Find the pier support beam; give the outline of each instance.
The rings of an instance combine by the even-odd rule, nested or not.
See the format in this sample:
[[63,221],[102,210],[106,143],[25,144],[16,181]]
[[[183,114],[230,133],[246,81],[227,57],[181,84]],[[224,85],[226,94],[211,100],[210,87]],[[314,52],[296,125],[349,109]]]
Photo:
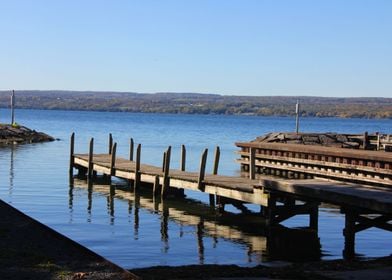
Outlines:
[[112,153],[113,143],[113,138],[111,133],[109,134],[108,147],[108,153],[110,154]]
[[135,192],[140,186],[140,174],[141,156],[141,144],[138,144],[136,151],[136,158],[135,175],[134,186]]
[[74,131],[71,135],[70,140],[70,161],[69,172],[70,176],[73,176],[74,160],[74,144],[75,138],[75,134]]
[[93,163],[94,143],[94,138],[91,138],[90,140],[89,147],[88,164],[88,170],[87,175],[88,179],[91,179],[93,174]]
[[180,165],[180,169],[181,171],[185,171],[186,167],[186,149],[185,145],[181,145],[181,150]]
[[198,180],[198,189],[203,192],[204,192],[205,188],[205,184],[204,181],[205,175],[206,163],[208,151],[206,148],[202,154],[200,162],[200,166]]
[[130,138],[129,154],[129,160],[132,161],[133,161],[134,153],[134,142],[133,138]]
[[[215,150],[214,159],[213,170],[212,174],[215,175],[219,174],[218,173],[219,164],[220,156],[220,148],[218,145]],[[209,194],[209,203],[211,207],[215,208],[215,195],[213,194]]]
[[255,158],[256,152],[255,148],[251,147],[250,146],[249,163],[249,171],[250,179],[253,180],[255,179],[255,170],[256,172],[255,163]]
[[115,167],[116,155],[117,143],[114,143],[112,148],[111,149],[111,153],[110,170],[110,176],[114,176],[115,174]]
[[164,166],[163,175],[163,182],[161,192],[162,197],[164,197],[166,196],[170,186],[170,181],[169,172],[170,168],[171,152],[171,147],[170,145],[165,153],[164,160],[163,168]]

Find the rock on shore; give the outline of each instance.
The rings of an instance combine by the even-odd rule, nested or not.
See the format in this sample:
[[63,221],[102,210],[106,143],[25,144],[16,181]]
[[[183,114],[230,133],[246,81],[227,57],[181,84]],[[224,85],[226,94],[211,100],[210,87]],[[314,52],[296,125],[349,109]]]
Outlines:
[[42,132],[38,132],[21,125],[0,124],[0,145],[20,144],[29,143],[46,142],[55,140],[56,139]]
[[349,148],[356,149],[360,148],[363,144],[363,136],[361,135],[340,134],[336,133],[289,133],[280,132],[276,133],[271,133],[258,137],[251,142],[277,143],[298,144],[323,146],[345,148]]

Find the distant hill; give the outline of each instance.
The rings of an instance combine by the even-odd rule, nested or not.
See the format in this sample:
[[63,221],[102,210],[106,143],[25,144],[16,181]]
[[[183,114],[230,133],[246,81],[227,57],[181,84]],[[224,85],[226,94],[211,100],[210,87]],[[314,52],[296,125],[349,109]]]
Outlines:
[[[158,113],[210,114],[225,114],[232,115],[236,114],[268,116],[291,116],[295,114],[295,104],[298,98],[301,103],[301,115],[315,117],[335,117],[346,118],[350,117],[367,118],[379,118],[392,119],[392,98],[340,98],[297,96],[230,96],[214,94],[186,93],[166,93],[166,92],[151,94],[128,92],[104,92],[82,91],[44,91],[27,90],[16,92],[16,108],[43,109],[111,111]],[[0,91],[0,107],[4,108],[9,107],[10,99],[10,91]]]

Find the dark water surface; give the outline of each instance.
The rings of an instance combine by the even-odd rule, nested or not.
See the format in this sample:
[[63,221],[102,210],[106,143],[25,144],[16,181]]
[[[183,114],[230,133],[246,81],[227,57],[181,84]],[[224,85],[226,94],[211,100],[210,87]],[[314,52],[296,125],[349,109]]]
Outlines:
[[[328,259],[340,258],[343,245],[342,231],[344,220],[338,209],[324,208],[320,210],[319,233],[318,237],[306,232],[282,229],[275,232],[265,232],[258,217],[244,217],[234,214],[218,216],[212,212],[206,204],[208,197],[202,194],[188,192],[186,200],[155,201],[147,191],[136,195],[128,191],[126,183],[119,180],[114,182],[112,187],[104,182],[97,182],[89,187],[84,180],[75,179],[71,185],[68,174],[69,146],[69,137],[73,130],[76,134],[76,152],[87,152],[89,137],[95,137],[95,152],[106,152],[108,133],[112,133],[118,145],[118,155],[127,156],[129,138],[133,137],[136,143],[142,143],[142,163],[161,165],[162,154],[168,145],[172,146],[172,167],[178,167],[181,143],[187,145],[187,170],[197,170],[201,153],[204,148],[210,149],[207,171],[212,169],[212,151],[217,144],[221,147],[221,161],[219,173],[227,175],[237,175],[240,167],[236,162],[234,141],[246,141],[268,132],[277,131],[293,131],[296,122],[291,118],[241,116],[177,115],[27,110],[16,110],[16,122],[47,133],[61,140],[55,142],[0,148],[0,198],[28,214],[116,263],[128,268],[162,265],[209,264],[234,264],[250,266],[273,260],[282,260],[305,257]],[[329,119],[305,118],[301,120],[301,131],[361,133],[367,131],[392,133],[392,120]],[[374,228],[357,234],[356,251],[366,257],[390,255],[392,249],[391,234]],[[306,226],[308,217],[297,216],[284,224],[292,227]],[[0,120],[5,123],[10,111],[1,109]],[[320,237],[321,251],[318,247]]]

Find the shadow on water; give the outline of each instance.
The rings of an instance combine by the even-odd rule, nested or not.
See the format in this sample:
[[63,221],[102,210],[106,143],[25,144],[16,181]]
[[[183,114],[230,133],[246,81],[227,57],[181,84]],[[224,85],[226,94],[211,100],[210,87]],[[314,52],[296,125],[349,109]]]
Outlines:
[[[292,229],[280,225],[272,228],[265,227],[265,220],[257,213],[237,214],[228,212],[220,213],[206,204],[190,198],[167,198],[163,200],[159,197],[154,197],[150,188],[141,188],[136,192],[132,191],[128,184],[121,182],[111,183],[103,177],[98,177],[92,182],[76,177],[70,179],[69,202],[70,215],[72,215],[73,201],[73,193],[75,188],[88,190],[87,214],[91,218],[93,192],[106,196],[107,202],[107,209],[111,226],[115,221],[115,209],[114,205],[116,199],[128,201],[128,212],[133,219],[134,235],[135,240],[139,239],[140,208],[154,215],[159,215],[160,223],[160,235],[163,248],[162,253],[167,253],[170,247],[178,244],[170,244],[169,221],[174,222],[182,226],[191,226],[195,228],[195,237],[198,247],[198,258],[200,264],[204,264],[205,254],[204,237],[210,237],[213,241],[213,250],[220,238],[230,242],[245,245],[249,259],[255,254],[261,261],[305,261],[321,259],[321,246],[317,232],[306,229]],[[180,230],[180,237],[183,235],[182,230]]]

